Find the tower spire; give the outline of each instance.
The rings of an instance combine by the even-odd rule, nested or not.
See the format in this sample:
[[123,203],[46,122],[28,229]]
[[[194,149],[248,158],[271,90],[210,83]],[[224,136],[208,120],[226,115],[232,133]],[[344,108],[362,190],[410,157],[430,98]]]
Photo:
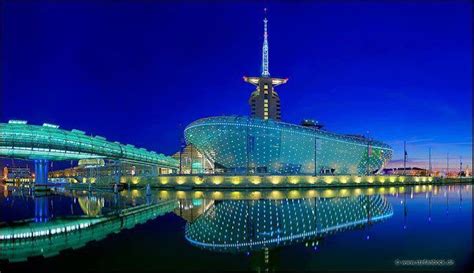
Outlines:
[[263,22],[264,22],[264,38],[262,50],[262,68],[261,75],[258,77],[243,77],[244,81],[249,83],[257,87],[255,91],[253,91],[249,100],[249,104],[251,108],[251,116],[266,120],[271,119],[281,121],[280,98],[274,88],[279,85],[284,84],[288,81],[288,78],[271,78],[269,71],[269,59],[268,36],[267,24],[268,22],[266,14],[267,10],[266,7],[264,10],[265,14]]
[[268,22],[266,14],[267,10],[266,7],[264,10],[265,14],[264,21],[263,19],[264,25],[264,39],[262,51],[262,77],[268,77],[270,76],[269,69],[269,56],[268,39],[267,22]]

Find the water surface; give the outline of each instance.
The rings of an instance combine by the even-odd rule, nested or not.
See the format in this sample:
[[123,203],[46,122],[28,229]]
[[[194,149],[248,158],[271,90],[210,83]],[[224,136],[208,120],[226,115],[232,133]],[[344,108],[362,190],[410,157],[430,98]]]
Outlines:
[[[0,192],[0,270],[4,272],[33,270],[46,272],[83,271],[133,271],[139,268],[151,271],[281,271],[343,271],[366,270],[455,272],[470,269],[472,261],[472,185],[440,186],[425,186],[412,187],[324,189],[277,191],[182,191],[154,190],[149,192],[138,190],[123,191],[117,194],[109,192],[59,191],[54,194],[42,195],[20,190]],[[17,236],[14,241],[6,236]],[[409,265],[417,262],[421,265]]]

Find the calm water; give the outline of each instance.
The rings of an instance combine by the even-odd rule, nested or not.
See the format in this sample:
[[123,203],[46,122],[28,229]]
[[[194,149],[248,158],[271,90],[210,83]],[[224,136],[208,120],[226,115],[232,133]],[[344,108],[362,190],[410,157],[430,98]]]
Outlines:
[[[68,271],[134,271],[138,268],[151,271],[303,271],[360,271],[364,270],[403,271],[472,271],[472,185],[445,187],[429,186],[378,188],[363,188],[274,191],[172,191],[154,190],[148,193],[139,190],[125,191],[115,194],[107,192],[62,191],[51,195],[41,196],[18,190],[0,192],[0,272],[27,271],[63,272]],[[24,238],[12,240],[7,237],[14,234]],[[409,265],[418,262],[422,265]]]

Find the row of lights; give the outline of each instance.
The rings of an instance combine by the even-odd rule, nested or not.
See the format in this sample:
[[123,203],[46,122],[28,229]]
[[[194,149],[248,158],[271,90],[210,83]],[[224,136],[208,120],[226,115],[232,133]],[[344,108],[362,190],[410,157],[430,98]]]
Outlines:
[[[410,178],[402,176],[396,177],[398,176],[369,176],[365,177],[355,176],[321,176],[317,177],[311,176],[288,176],[287,180],[284,176],[269,176],[265,177],[255,176],[231,176],[227,177],[221,176],[211,176],[206,178],[197,176],[188,177],[184,176],[178,176],[176,177],[159,177],[158,179],[160,184],[167,185],[171,183],[181,185],[189,182],[196,185],[209,184],[219,185],[228,184],[236,185],[245,184],[259,185],[266,184],[278,185],[281,184],[291,184],[295,185],[308,183],[309,184],[315,184],[319,182],[322,182],[326,184],[331,184],[335,183],[346,184],[352,183],[359,184],[365,182],[371,184],[378,182],[382,184],[386,182],[392,183],[399,182],[403,183],[409,180],[419,183],[422,182],[432,182],[434,177],[416,177]],[[131,181],[135,184],[139,182]]]
[[89,226],[94,223],[80,223],[82,224],[71,225],[63,227],[54,228],[46,229],[48,230],[35,231],[18,233],[10,234],[0,234],[0,240],[20,239],[38,237],[51,235],[58,234],[71,231],[85,228],[89,227]]

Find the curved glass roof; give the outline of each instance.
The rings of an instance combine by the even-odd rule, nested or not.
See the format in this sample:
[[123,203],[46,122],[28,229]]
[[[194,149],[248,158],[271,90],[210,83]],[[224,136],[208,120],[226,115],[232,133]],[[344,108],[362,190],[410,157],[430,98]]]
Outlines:
[[185,131],[194,127],[205,126],[220,125],[224,126],[228,125],[235,126],[242,126],[261,127],[267,129],[286,131],[293,133],[311,136],[317,134],[319,138],[323,139],[325,138],[337,141],[346,142],[367,146],[369,143],[372,147],[393,150],[390,146],[382,142],[376,140],[350,135],[339,134],[310,127],[306,127],[294,124],[275,121],[270,119],[266,120],[244,116],[217,116],[213,117],[203,118],[195,121],[186,127]]
[[45,123],[43,126],[27,124],[27,121],[14,120],[10,120],[9,123],[0,123],[0,156],[24,159],[72,160],[96,158],[105,158],[135,161],[139,163],[154,164],[165,167],[177,168],[179,165],[179,161],[171,157],[141,148],[137,148],[132,145],[125,145],[118,142],[111,142],[100,136],[88,136],[82,131],[74,129],[70,131],[61,129],[57,125]]

